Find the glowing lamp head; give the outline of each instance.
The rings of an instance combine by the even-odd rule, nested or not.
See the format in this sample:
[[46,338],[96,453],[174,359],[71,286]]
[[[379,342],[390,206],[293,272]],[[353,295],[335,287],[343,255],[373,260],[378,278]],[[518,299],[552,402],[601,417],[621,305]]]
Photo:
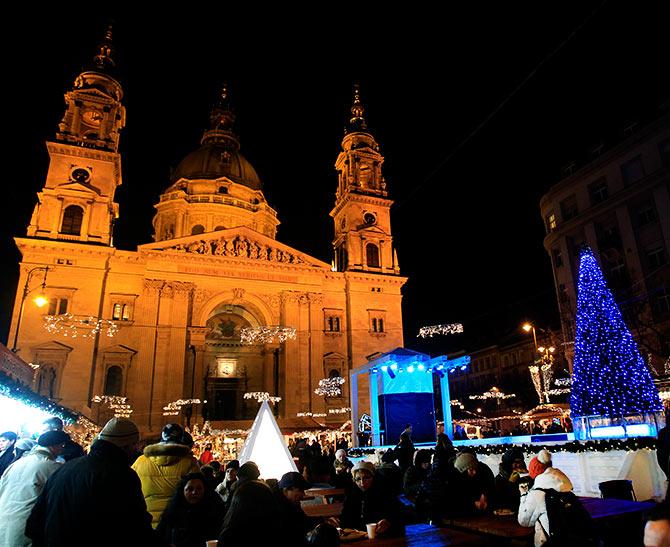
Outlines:
[[533,328],[531,324],[529,323],[525,323],[522,325],[522,329],[526,332],[530,332],[532,329]]
[[538,348],[538,352],[543,353],[544,353],[545,349],[545,348],[541,346],[539,347]]
[[548,350],[550,353],[554,353],[555,351],[555,347],[552,346],[548,348]]
[[37,307],[41,308],[45,306],[48,302],[48,300],[45,295],[39,294],[33,300],[33,301]]

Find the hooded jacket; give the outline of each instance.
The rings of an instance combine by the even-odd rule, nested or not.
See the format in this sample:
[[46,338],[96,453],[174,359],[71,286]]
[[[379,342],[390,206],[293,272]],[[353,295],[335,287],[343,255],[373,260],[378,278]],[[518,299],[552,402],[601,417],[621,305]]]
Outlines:
[[32,508],[44,487],[48,479],[62,464],[55,462],[55,457],[49,449],[41,446],[35,448],[31,453],[18,460],[7,469],[0,480],[0,536],[0,545],[22,546],[31,544],[30,540],[24,534],[26,523]]
[[572,490],[573,486],[570,480],[563,472],[556,468],[550,467],[543,473],[537,476],[533,487],[527,494],[521,495],[518,516],[518,521],[521,526],[529,527],[534,526],[535,528],[534,547],[539,547],[547,541],[550,531],[546,505],[545,500],[545,492],[538,489],[553,489],[559,492],[567,492]]
[[174,494],[178,484],[184,474],[199,471],[199,467],[188,446],[169,442],[161,443],[146,446],[143,454],[133,463],[132,468],[137,474],[141,480],[142,490],[146,503],[148,512],[152,515],[152,527],[156,527],[163,512]]

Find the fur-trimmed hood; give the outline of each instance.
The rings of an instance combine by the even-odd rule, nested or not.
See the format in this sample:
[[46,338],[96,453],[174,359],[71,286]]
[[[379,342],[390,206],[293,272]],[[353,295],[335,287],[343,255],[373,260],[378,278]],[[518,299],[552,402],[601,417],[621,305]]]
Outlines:
[[192,456],[191,450],[188,446],[176,443],[167,443],[162,442],[146,446],[143,452],[144,456],[153,460],[163,460],[156,463],[159,465],[170,465],[172,461],[175,461],[186,457],[189,458]]

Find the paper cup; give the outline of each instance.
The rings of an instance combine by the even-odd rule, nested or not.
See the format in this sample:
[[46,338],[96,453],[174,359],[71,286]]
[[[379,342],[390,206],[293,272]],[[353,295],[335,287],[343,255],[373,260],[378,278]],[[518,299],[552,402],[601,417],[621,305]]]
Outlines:
[[218,545],[218,540],[210,540],[206,541],[206,547],[217,547]]
[[374,539],[376,534],[376,530],[377,524],[375,523],[368,523],[370,524],[366,524],[368,538],[370,539]]

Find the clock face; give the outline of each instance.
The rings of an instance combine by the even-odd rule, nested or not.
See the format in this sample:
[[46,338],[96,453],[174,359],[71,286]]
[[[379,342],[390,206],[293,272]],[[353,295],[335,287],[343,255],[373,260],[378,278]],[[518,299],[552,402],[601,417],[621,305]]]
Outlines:
[[372,213],[365,213],[364,218],[364,223],[368,225],[372,225],[376,223],[376,216]]
[[100,125],[100,123],[103,117],[101,113],[95,110],[90,109],[83,111],[82,118],[85,124],[96,126]]
[[88,182],[90,178],[90,172],[83,168],[77,168],[72,171],[71,176],[72,180],[80,183],[84,183],[84,184]]

